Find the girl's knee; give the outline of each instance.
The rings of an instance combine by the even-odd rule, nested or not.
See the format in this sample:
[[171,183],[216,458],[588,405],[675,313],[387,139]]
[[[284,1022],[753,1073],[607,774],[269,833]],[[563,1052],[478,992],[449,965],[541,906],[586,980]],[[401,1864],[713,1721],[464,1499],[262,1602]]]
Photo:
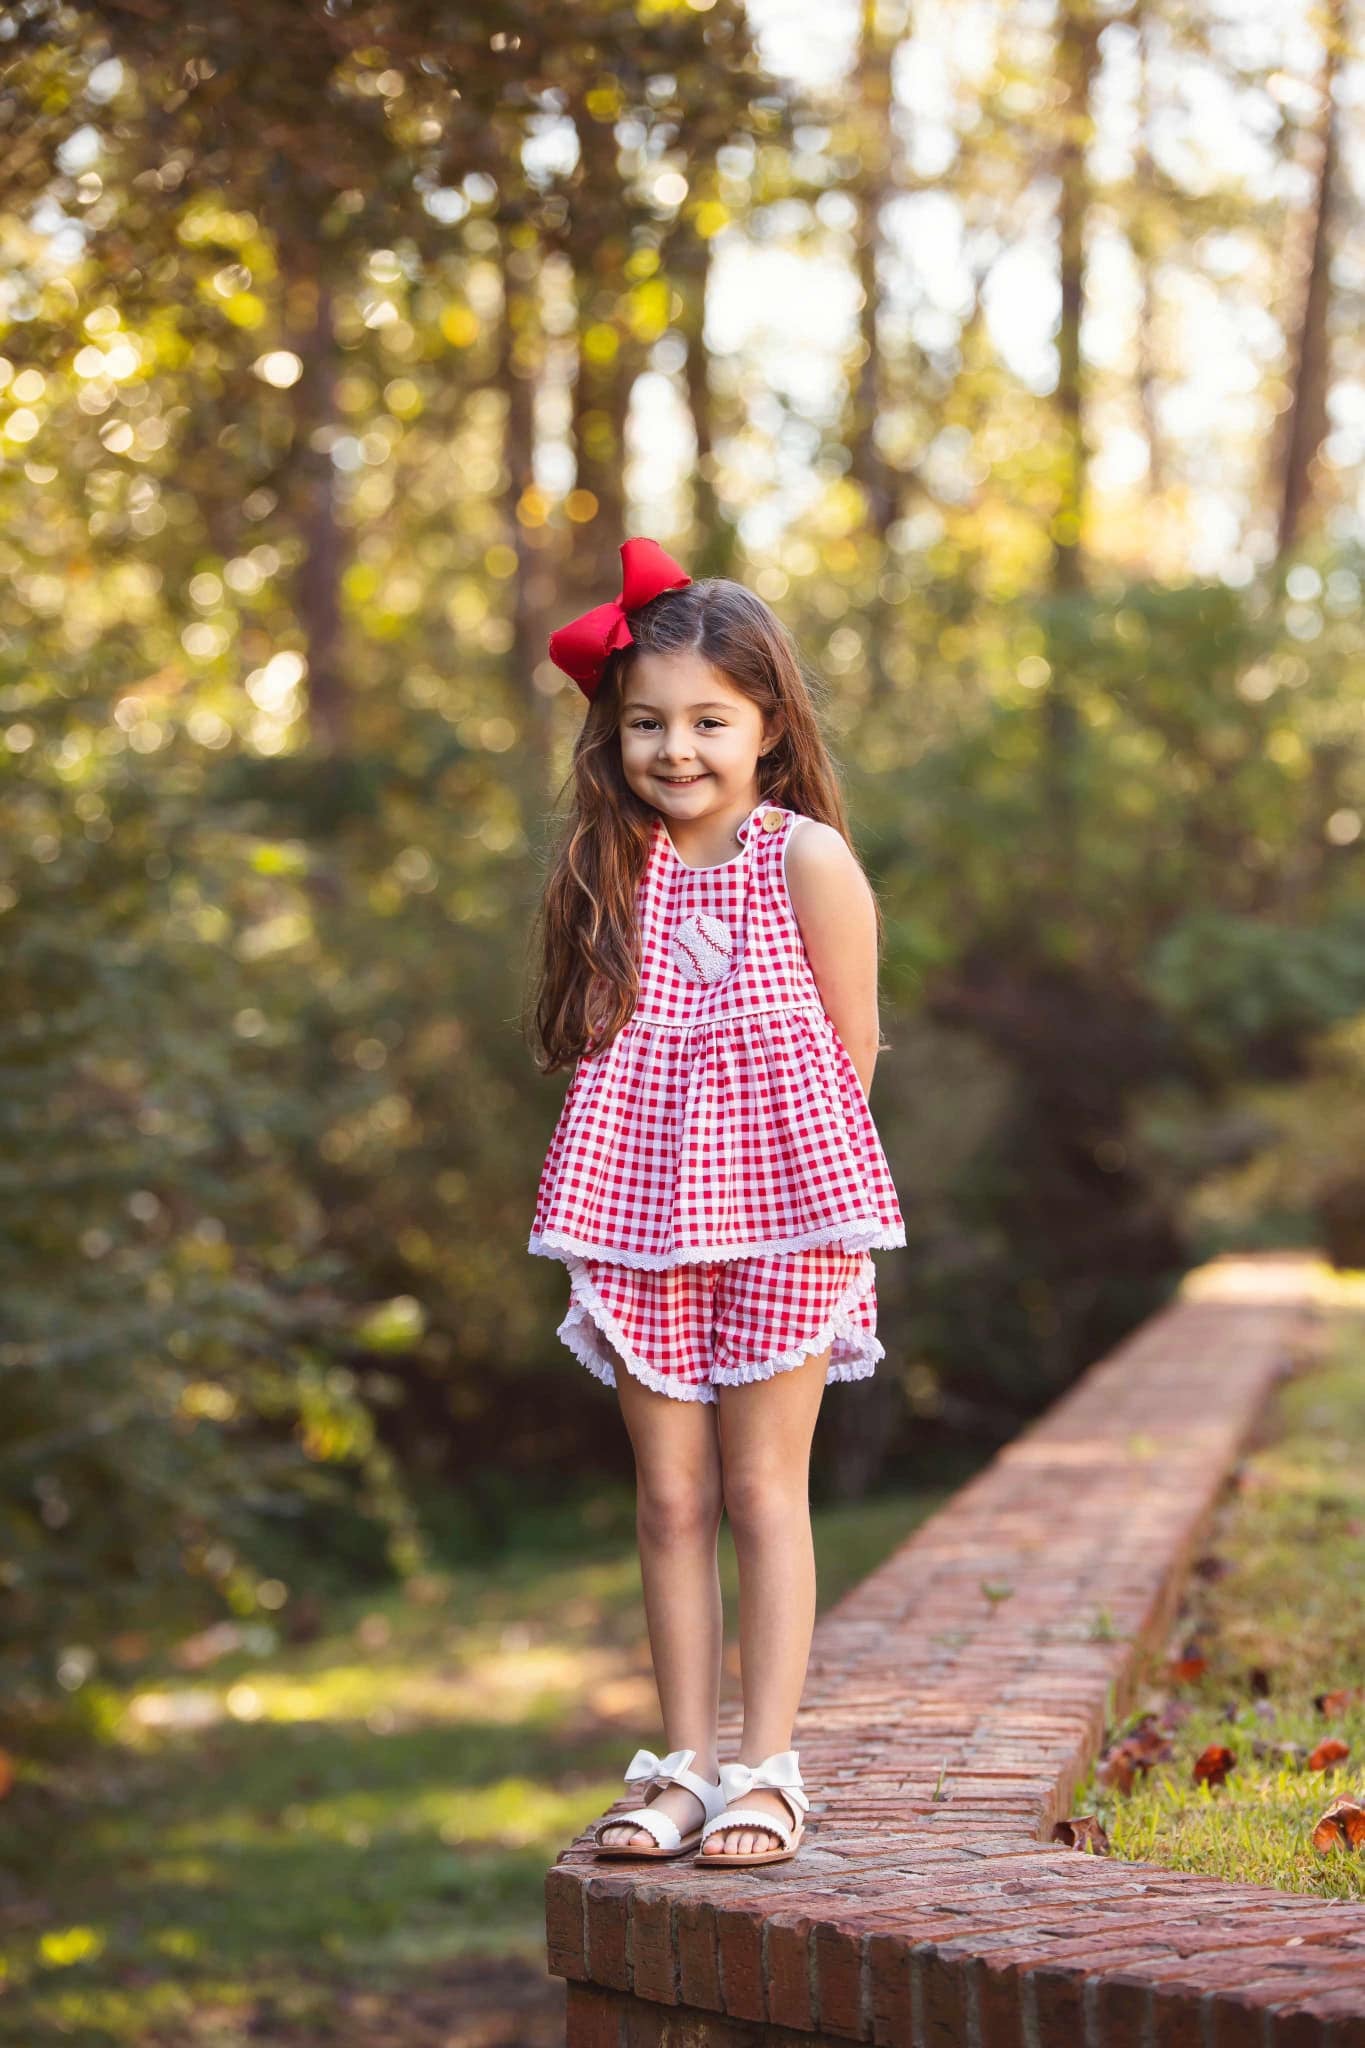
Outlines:
[[637,1526],[641,1537],[660,1543],[683,1543],[700,1540],[717,1534],[723,1505],[718,1482],[705,1475],[673,1474],[637,1478]]
[[779,1523],[789,1526],[794,1515],[808,1513],[808,1487],[804,1473],[798,1481],[790,1473],[775,1465],[757,1464],[724,1471],[723,1488],[725,1510],[733,1528],[758,1530]]

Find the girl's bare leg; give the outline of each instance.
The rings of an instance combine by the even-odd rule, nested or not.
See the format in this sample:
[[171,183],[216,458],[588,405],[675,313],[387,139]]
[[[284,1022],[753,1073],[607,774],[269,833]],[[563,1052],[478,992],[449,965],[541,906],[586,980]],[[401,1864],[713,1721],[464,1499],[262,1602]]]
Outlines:
[[[718,1776],[716,1748],[722,1649],[722,1611],[717,1556],[722,1499],[716,1404],[676,1399],[647,1387],[618,1362],[616,1376],[620,1407],[634,1450],[637,1478],[637,1531],[647,1625],[664,1731],[663,1753],[683,1746],[697,1751],[690,1767],[713,1784]],[[684,1787],[670,1786],[649,1802],[687,1833],[704,1819],[699,1800]],[[605,1831],[611,1846],[653,1846],[653,1836],[627,1824]]]
[[[736,1547],[740,1586],[740,1640],[744,1722],[738,1760],[751,1764],[790,1747],[793,1725],[805,1679],[816,1607],[816,1574],[809,1508],[810,1451],[830,1354],[830,1349],[764,1381],[717,1388],[724,1501]],[[701,1853],[750,1853],[779,1846],[779,1837],[764,1830],[741,1828],[713,1832]],[[790,1825],[790,1811],[776,1793],[759,1789],[734,1803],[770,1812]]]

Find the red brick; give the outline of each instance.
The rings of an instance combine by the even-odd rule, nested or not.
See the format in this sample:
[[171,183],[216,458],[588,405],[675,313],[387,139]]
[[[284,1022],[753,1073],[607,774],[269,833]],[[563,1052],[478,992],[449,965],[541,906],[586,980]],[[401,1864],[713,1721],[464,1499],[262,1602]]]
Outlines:
[[895,1936],[874,1933],[868,1937],[867,1948],[872,2039],[881,2048],[898,2048],[911,2040],[912,2020],[910,1955],[903,1940]]
[[764,2020],[767,2016],[763,1954],[763,1922],[760,1912],[717,1908],[716,1917],[720,1978],[724,2011],[741,2019]]
[[637,1884],[628,1899],[627,1940],[631,1987],[636,1995],[659,2003],[672,2004],[677,2002],[677,1960],[673,1937],[670,1892],[664,1889]]
[[567,1988],[566,2011],[566,2048],[622,2048],[622,2019],[618,2001],[613,1995],[571,1982]]
[[1326,2036],[1327,2048],[1365,2048],[1365,2012],[1361,2011],[1357,1993],[1337,1992],[1313,1998],[1312,2009],[1328,2023]]
[[630,1989],[627,1956],[627,1906],[629,1886],[617,1881],[596,1878],[586,1881],[587,1966],[590,1979],[596,1986],[623,1991]]
[[[1202,2042],[1210,2026],[1207,1995],[1194,1985],[1174,1983],[1154,1983],[1153,1990],[1152,2048],[1188,2048],[1191,2042]],[[1259,2046],[1259,2033],[1248,2037]]]
[[765,1914],[763,1925],[763,1958],[768,2018],[778,2025],[805,2032],[811,2032],[816,2024],[812,1991],[812,1917],[807,1914],[777,1911]]
[[1303,2009],[1275,2012],[1271,2017],[1266,2048],[1323,2048],[1328,2038],[1326,2024],[1321,2018]]
[[1021,1970],[1017,1962],[1002,1957],[979,1958],[978,1999],[981,2042],[992,2048],[1025,2048],[1023,2006],[1024,1988]]
[[865,2039],[868,2021],[869,1985],[867,1946],[869,1936],[856,1923],[865,1916],[850,1913],[850,1924],[837,1925],[827,1921],[817,1922],[813,1930],[813,1965],[817,1989],[817,2011],[820,2027],[852,2039]]
[[1080,2043],[1084,2037],[1084,1974],[1082,1970],[1053,1961],[1050,1942],[1044,1952],[1047,1959],[1024,1972],[1027,1982],[1026,1998],[1032,2002],[1039,2040],[1046,2043]]
[[[1149,2037],[1148,2028],[1153,2022],[1152,1986],[1138,1976],[1119,1970],[1098,1977],[1094,1996],[1097,2038],[1105,2048],[1148,2048]],[[1195,2036],[1186,2041],[1185,2048],[1194,2048]]]
[[547,1870],[545,1882],[547,1963],[550,1973],[568,1979],[585,1980],[588,1976],[585,1951],[584,1894],[582,1881],[559,1864]]
[[718,2012],[724,2009],[720,1975],[720,1964],[714,1904],[709,1899],[681,1897],[678,1901],[673,1918],[679,1965],[679,1996],[684,2004]]
[[929,2048],[965,2048],[969,2040],[969,2013],[976,1999],[968,1981],[972,1972],[979,1972],[980,1965],[959,1946],[951,1944],[917,1943],[912,1952],[914,1966],[917,1972],[924,2039]]

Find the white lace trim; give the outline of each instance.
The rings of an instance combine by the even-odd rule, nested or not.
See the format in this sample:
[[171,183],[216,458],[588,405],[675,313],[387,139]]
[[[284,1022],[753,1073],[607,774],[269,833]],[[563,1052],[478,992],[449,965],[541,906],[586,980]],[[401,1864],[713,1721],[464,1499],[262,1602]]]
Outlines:
[[715,1403],[716,1397],[710,1385],[684,1383],[660,1374],[642,1360],[630,1345],[621,1326],[578,1261],[568,1261],[575,1291],[566,1315],[556,1332],[571,1353],[608,1387],[616,1387],[615,1366],[598,1341],[600,1333],[614,1345],[633,1376],[651,1388],[680,1400]]
[[529,1254],[565,1259],[568,1264],[575,1258],[596,1259],[636,1269],[665,1270],[679,1265],[720,1262],[837,1245],[850,1253],[902,1247],[906,1244],[905,1225],[855,1221],[835,1223],[795,1237],[708,1247],[687,1247],[678,1252],[654,1254],[587,1242],[554,1229],[531,1233],[527,1247]]
[[749,1384],[800,1366],[804,1360],[843,1340],[847,1355],[836,1362],[832,1357],[826,1375],[826,1384],[869,1377],[885,1352],[878,1338],[854,1321],[852,1310],[873,1288],[876,1271],[870,1269],[857,1277],[839,1301],[830,1320],[810,1338],[761,1364],[712,1368],[713,1382],[724,1385]]
[[[555,1332],[574,1356],[599,1380],[613,1389],[616,1385],[615,1368],[599,1339],[604,1335],[616,1348],[630,1372],[644,1384],[675,1399],[715,1403],[714,1384],[691,1384],[661,1374],[645,1363],[632,1348],[618,1322],[578,1260],[568,1260],[574,1291],[567,1314]],[[712,1367],[713,1383],[728,1385],[755,1383],[792,1369],[842,1339],[846,1355],[828,1362],[826,1385],[869,1378],[886,1351],[877,1336],[855,1322],[852,1311],[876,1283],[870,1260],[867,1271],[858,1275],[841,1298],[827,1324],[805,1341],[763,1362],[736,1367]]]
[[622,1028],[619,1038],[624,1040],[635,1024],[655,1030],[675,1030],[684,1032],[773,1015],[807,1015],[822,1017],[826,1015],[821,1002],[802,999],[797,1001],[781,1002],[727,1009],[709,1009],[696,1018],[681,1020],[663,1018],[651,1013],[635,1010]]

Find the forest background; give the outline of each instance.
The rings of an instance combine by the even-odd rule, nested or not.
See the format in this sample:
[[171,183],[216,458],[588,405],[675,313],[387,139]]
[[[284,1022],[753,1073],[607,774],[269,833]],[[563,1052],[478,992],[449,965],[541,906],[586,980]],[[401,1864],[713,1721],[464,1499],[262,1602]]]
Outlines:
[[226,1614],[306,1630],[319,1585],[376,1582],[503,1539],[526,1505],[628,1470],[610,1401],[556,1343],[563,1272],[525,1254],[535,1181],[565,1080],[539,1075],[525,1028],[528,934],[559,821],[581,700],[544,654],[548,628],[619,588],[619,539],[649,532],[693,569],[752,582],[806,651],[887,929],[875,1110],[907,1214],[909,1248],[878,1262],[886,1368],[830,1406],[815,1475],[824,1498],[852,1498],[948,1448],[1002,1443],[1218,1246],[1308,1241],[1365,1264],[1365,899],[1361,887],[1365,394],[1362,70],[1346,0],[1018,0],[581,4],[21,0],[0,19],[0,1386],[4,1717],[76,1710],[158,1638]]

